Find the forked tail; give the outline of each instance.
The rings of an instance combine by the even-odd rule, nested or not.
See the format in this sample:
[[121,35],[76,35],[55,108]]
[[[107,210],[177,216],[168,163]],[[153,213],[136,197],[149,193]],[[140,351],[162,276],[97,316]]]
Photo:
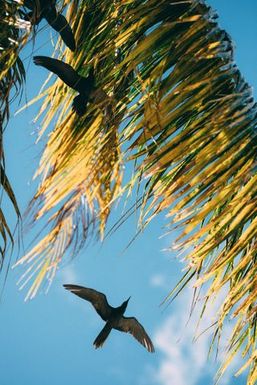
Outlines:
[[112,329],[112,328],[109,323],[106,323],[106,324],[99,334],[96,338],[94,342],[94,345],[96,349],[103,346],[104,343],[110,333]]

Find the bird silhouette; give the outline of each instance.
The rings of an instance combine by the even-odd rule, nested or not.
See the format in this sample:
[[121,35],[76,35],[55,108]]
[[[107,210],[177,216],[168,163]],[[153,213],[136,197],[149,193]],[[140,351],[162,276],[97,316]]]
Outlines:
[[71,284],[63,284],[64,288],[70,291],[74,294],[90,302],[100,316],[106,323],[104,327],[96,338],[93,344],[97,348],[102,347],[102,346],[113,328],[114,329],[124,332],[127,332],[133,335],[138,341],[141,344],[150,352],[154,352],[154,347],[152,342],[142,325],[138,321],[135,317],[124,317],[123,315],[127,307],[130,297],[119,306],[115,308],[109,305],[106,296],[104,294],[93,289]]
[[71,51],[75,51],[76,45],[73,33],[71,28],[65,17],[61,14],[57,12],[56,7],[56,0],[24,0],[23,5],[32,11],[25,16],[37,24],[44,18],[45,18],[49,25],[60,34],[63,41],[68,46]]
[[70,65],[59,60],[55,59],[45,56],[33,56],[34,64],[42,66],[50,71],[54,73],[70,87],[80,93],[73,100],[73,109],[80,117],[85,113],[88,101],[90,101],[90,97],[93,91],[95,91],[95,83],[94,70],[92,66],[87,77],[80,76]]

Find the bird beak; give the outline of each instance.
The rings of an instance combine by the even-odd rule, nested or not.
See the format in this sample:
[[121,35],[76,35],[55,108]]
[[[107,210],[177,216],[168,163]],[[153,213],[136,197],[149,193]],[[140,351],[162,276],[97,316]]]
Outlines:
[[127,300],[128,303],[129,301],[131,297],[131,295]]

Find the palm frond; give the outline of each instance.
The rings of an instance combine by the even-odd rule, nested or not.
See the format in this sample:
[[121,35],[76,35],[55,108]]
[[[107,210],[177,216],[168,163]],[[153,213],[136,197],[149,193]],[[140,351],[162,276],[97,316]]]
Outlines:
[[[22,62],[19,57],[19,53],[22,47],[25,43],[29,32],[29,24],[25,22],[20,18],[19,9],[20,5],[15,1],[7,1],[1,0],[0,5],[0,176],[0,184],[2,189],[10,200],[19,220],[20,214],[16,198],[5,172],[5,167],[3,143],[3,136],[4,128],[8,122],[10,114],[10,104],[22,89],[25,78],[25,71]],[[0,267],[2,267],[6,253],[6,248],[9,241],[13,244],[13,235],[8,223],[9,219],[6,219],[6,214],[1,208],[0,219],[1,235],[0,258]]]
[[[141,210],[141,220],[143,227],[163,211],[168,213],[170,228],[181,227],[181,234],[175,245],[180,250],[186,252],[187,274],[175,290],[174,295],[188,282],[187,277],[197,277],[197,288],[208,282],[207,299],[219,293],[222,288],[229,286],[229,294],[220,308],[217,320],[219,330],[230,315],[236,319],[236,327],[232,335],[227,363],[243,346],[248,357],[243,368],[249,367],[248,385],[256,381],[256,253],[256,157],[257,139],[256,128],[257,108],[251,90],[234,63],[233,44],[227,33],[219,28],[214,11],[203,2],[194,0],[180,1],[149,0],[145,1],[84,1],[72,4],[69,12],[75,26],[78,49],[74,56],[67,51],[61,57],[86,76],[90,64],[94,66],[101,99],[90,105],[85,115],[80,119],[71,112],[72,91],[59,80],[48,86],[39,116],[43,115],[42,134],[52,121],[57,121],[43,155],[37,175],[41,175],[41,183],[31,205],[35,220],[48,215],[49,234],[17,263],[30,263],[28,274],[33,271],[37,276],[27,298],[34,296],[45,276],[53,273],[67,251],[76,244],[78,236],[85,240],[92,223],[103,236],[112,202],[124,192],[121,170],[123,162],[136,161],[136,173],[126,185],[129,189],[139,182],[145,189]],[[87,210],[85,230],[77,234],[84,216],[75,216],[80,209]],[[56,213],[50,216],[50,211],[55,208]]]
[[[83,41],[83,36],[88,30],[90,25],[86,16],[87,9],[83,7],[78,7],[73,2],[66,16],[72,20],[80,12],[80,21],[74,27],[79,47],[76,59],[70,52],[65,51],[65,59],[74,67],[80,69],[80,75],[87,75],[89,67],[93,65],[95,69],[97,83],[99,87],[95,97],[96,103],[88,108],[87,113],[81,118],[71,113],[71,101],[73,96],[68,90],[66,85],[58,80],[47,89],[47,97],[44,101],[39,112],[39,117],[47,110],[47,114],[43,119],[41,136],[55,116],[59,112],[57,123],[46,146],[39,168],[36,175],[42,174],[42,181],[37,193],[31,203],[32,221],[37,220],[51,211],[54,207],[58,207],[58,211],[49,218],[49,222],[52,226],[46,238],[29,253],[17,263],[29,263],[35,259],[40,266],[42,259],[51,260],[44,274],[54,276],[57,267],[66,251],[70,249],[74,253],[78,252],[92,230],[98,222],[99,228],[99,236],[103,236],[106,222],[110,211],[110,203],[115,200],[121,185],[122,173],[122,162],[118,134],[118,127],[123,114],[114,103],[112,96],[108,96],[101,84],[103,78],[107,76],[108,66],[114,63],[115,57],[115,47],[109,58],[99,61],[97,57],[97,41],[104,38],[96,35],[94,46],[91,41]],[[98,13],[99,25],[110,10],[106,9]],[[36,285],[36,290],[31,292],[28,297],[33,296],[40,285]],[[116,92],[123,91],[121,85]],[[39,277],[43,271],[39,269]],[[105,60],[108,65],[105,69]],[[104,29],[102,33],[107,34]]]

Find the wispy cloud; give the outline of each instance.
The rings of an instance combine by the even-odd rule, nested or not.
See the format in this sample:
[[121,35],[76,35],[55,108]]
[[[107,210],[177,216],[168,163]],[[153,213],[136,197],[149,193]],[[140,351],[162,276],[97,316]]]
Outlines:
[[[160,349],[164,355],[157,370],[156,379],[160,384],[167,385],[195,385],[204,373],[206,365],[206,359],[208,352],[208,347],[206,337],[201,338],[200,340],[193,344],[192,341],[194,335],[196,323],[196,319],[193,320],[187,325],[188,310],[186,310],[186,306],[176,308],[176,314],[169,317],[166,320],[157,332],[154,338],[156,347]],[[189,301],[185,298],[186,301],[184,305]]]
[[61,280],[65,283],[77,283],[79,279],[78,273],[77,272],[72,264],[68,264],[70,265],[63,267],[60,271]]
[[159,287],[167,289],[167,279],[165,275],[163,274],[154,274],[150,279],[150,285],[154,287]]
[[[194,340],[198,323],[200,308],[200,303],[195,310],[189,321],[189,311],[191,303],[191,299],[190,290],[185,290],[172,313],[163,323],[157,331],[154,337],[155,346],[163,353],[163,357],[156,368],[152,368],[151,372],[152,382],[164,385],[194,385],[198,384],[207,377],[211,380],[215,375],[224,357],[225,351],[225,344],[220,346],[221,353],[215,362],[214,356],[208,359],[208,354],[210,343],[211,331],[205,332],[195,341]],[[209,307],[201,324],[201,331],[212,324],[214,320],[221,302],[218,300]],[[233,365],[220,382],[220,384],[228,383],[232,376],[232,370],[239,366],[236,360]],[[226,338],[231,331],[231,327],[227,326],[223,334],[223,340],[227,340]],[[200,331],[197,331],[198,336]]]

